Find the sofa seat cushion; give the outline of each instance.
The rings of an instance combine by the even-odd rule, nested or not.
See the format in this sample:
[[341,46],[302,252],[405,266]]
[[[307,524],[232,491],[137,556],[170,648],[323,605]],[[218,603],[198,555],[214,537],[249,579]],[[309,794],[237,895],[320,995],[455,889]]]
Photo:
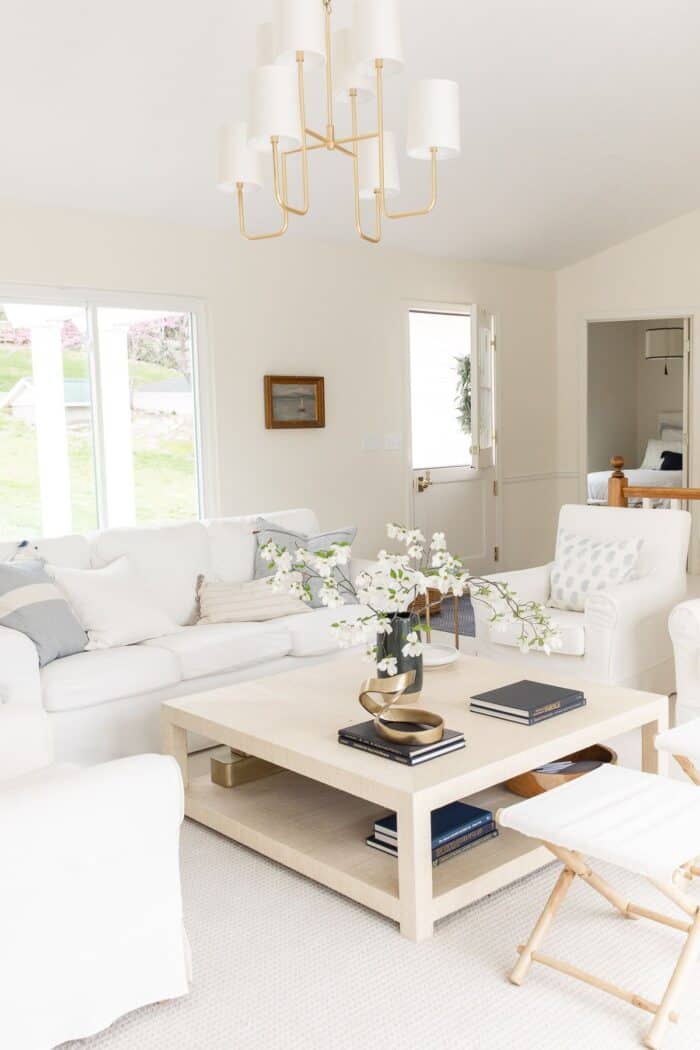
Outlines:
[[41,670],[42,697],[46,711],[58,712],[90,707],[110,701],[168,687],[182,681],[179,663],[173,654],[164,649],[158,650],[139,645],[133,645],[104,650],[87,651],[55,661]]
[[[558,652],[565,655],[576,656],[583,656],[585,652],[585,632],[584,625],[585,617],[583,613],[548,608],[546,612],[548,617],[559,632],[562,644]],[[519,637],[521,633],[521,625],[515,621],[499,628],[489,626],[489,639],[491,643],[515,647],[519,647]]]
[[[332,628],[332,624],[341,620],[353,622],[361,617],[371,615],[371,610],[365,606],[353,605],[334,609],[323,608],[311,610],[309,615],[295,615],[281,618],[275,622],[278,627],[286,627],[291,637],[290,655],[298,657],[308,657],[328,654],[339,650],[339,645]],[[375,638],[371,637],[368,644],[374,644]]]
[[[255,665],[281,658],[289,654],[292,642],[290,632],[278,620],[265,623],[232,623],[189,626],[172,635],[150,640],[143,644],[148,648],[166,651],[177,660],[182,678],[187,680]],[[299,616],[300,620],[310,619],[310,616]]]

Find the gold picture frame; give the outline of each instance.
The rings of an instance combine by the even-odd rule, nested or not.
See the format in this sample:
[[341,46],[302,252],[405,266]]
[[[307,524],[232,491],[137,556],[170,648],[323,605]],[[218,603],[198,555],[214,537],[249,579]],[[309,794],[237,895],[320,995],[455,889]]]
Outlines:
[[265,375],[264,380],[265,408],[265,425],[267,429],[325,428],[325,394],[323,377]]

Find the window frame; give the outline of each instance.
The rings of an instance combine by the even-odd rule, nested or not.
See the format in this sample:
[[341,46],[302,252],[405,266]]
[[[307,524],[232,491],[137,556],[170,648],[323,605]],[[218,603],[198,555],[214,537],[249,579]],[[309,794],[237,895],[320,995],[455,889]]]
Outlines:
[[97,324],[98,310],[102,308],[138,309],[190,314],[191,326],[195,459],[198,502],[196,520],[218,516],[220,495],[217,449],[213,370],[208,339],[208,313],[206,301],[199,298],[167,294],[100,290],[59,286],[36,286],[2,283],[0,287],[0,302],[80,307],[86,310],[88,341],[87,345],[92,397],[92,421],[98,529],[102,530],[111,527],[105,519],[105,492],[101,469],[104,458],[99,377],[99,341]]

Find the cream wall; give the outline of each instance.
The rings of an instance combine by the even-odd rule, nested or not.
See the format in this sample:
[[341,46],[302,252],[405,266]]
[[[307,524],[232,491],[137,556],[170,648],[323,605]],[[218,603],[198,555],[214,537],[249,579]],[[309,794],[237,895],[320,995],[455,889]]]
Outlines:
[[[233,514],[296,505],[313,505],[327,528],[355,521],[360,527],[359,551],[369,553],[382,543],[384,522],[408,515],[405,309],[409,300],[478,303],[496,312],[499,329],[500,415],[499,432],[503,514],[503,565],[520,566],[544,560],[551,550],[558,497],[554,339],[555,279],[551,273],[394,253],[390,249],[292,239],[249,246],[235,233],[82,212],[32,208],[0,203],[0,283],[106,289],[198,297],[206,302],[216,421],[220,513]],[[327,428],[314,431],[265,431],[261,377],[270,372],[325,375]],[[403,442],[400,451],[363,451],[364,435],[399,433]]]
[[[558,447],[557,470],[568,476],[560,481],[561,500],[581,500],[585,494],[586,444],[586,320],[617,320],[667,317],[700,316],[700,211],[696,211],[560,271],[557,275],[557,371]],[[697,423],[697,408],[700,404],[700,369],[691,366],[690,399],[690,484],[700,485],[700,427]],[[692,564],[697,571],[699,548],[696,528],[693,537]]]

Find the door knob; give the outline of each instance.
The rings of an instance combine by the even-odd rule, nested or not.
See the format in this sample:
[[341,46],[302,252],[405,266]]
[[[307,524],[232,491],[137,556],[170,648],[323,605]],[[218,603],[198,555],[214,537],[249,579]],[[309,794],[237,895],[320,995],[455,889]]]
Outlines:
[[417,481],[417,489],[418,493],[422,493],[432,484],[430,475],[430,471],[426,471],[424,475],[418,476]]

